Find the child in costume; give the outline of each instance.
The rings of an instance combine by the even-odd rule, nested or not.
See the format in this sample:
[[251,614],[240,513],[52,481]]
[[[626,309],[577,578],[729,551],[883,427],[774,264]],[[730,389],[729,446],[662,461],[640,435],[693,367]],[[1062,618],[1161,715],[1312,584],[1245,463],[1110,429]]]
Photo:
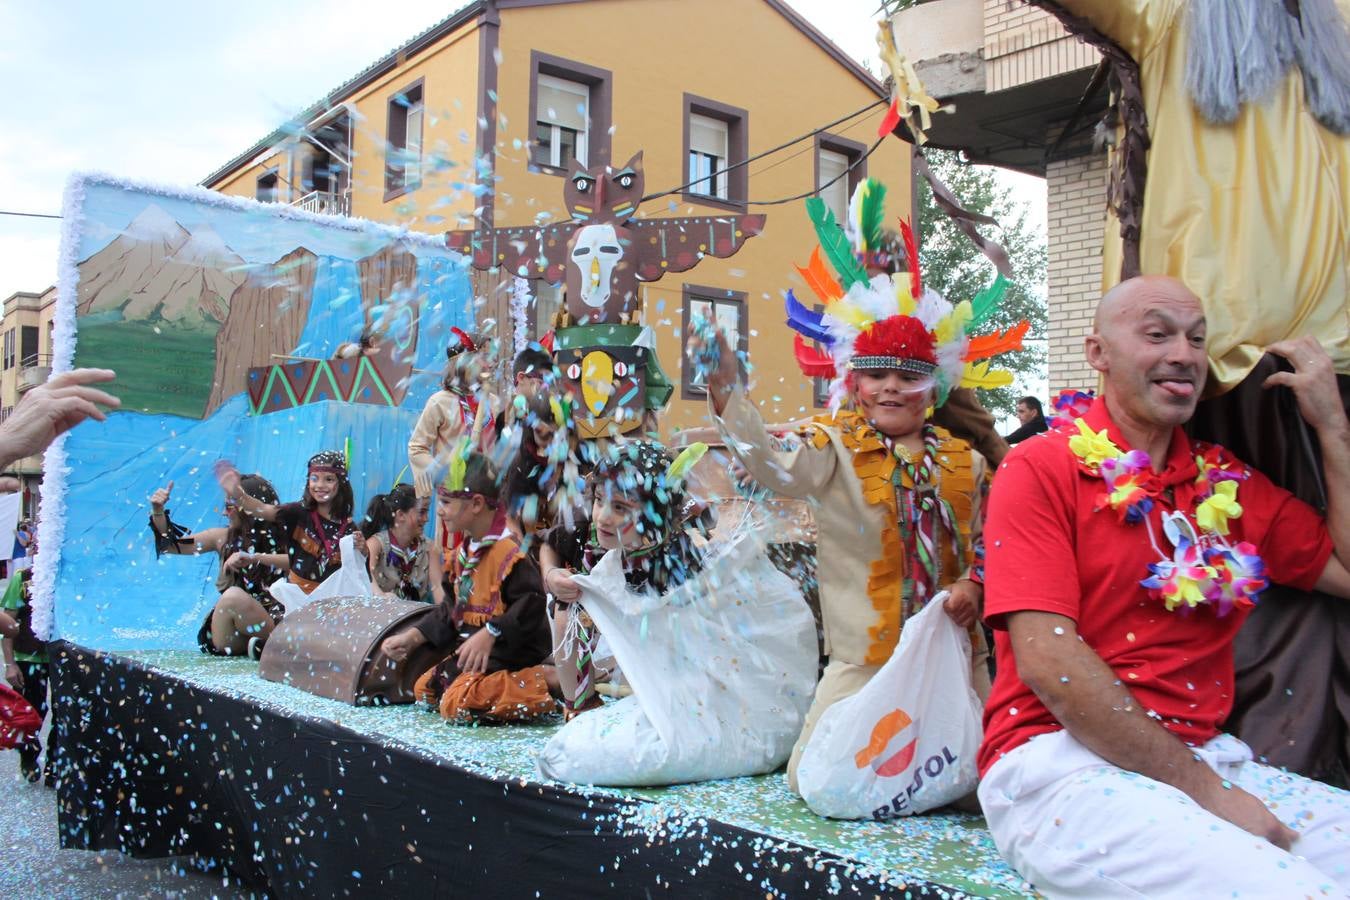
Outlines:
[[28,782],[36,782],[43,778],[49,787],[54,785],[53,762],[56,756],[56,729],[49,732],[46,765],[39,769],[39,760],[42,750],[40,735],[41,721],[47,717],[48,678],[49,662],[46,643],[39,639],[32,630],[29,588],[31,569],[23,568],[12,575],[0,603],[0,615],[13,622],[12,634],[5,632],[2,649],[5,666],[5,679],[35,711],[40,725],[36,729],[17,738],[21,774]]
[[984,358],[1020,347],[1028,322],[987,338],[966,336],[992,313],[1005,287],[1001,279],[972,301],[954,305],[923,287],[912,233],[902,224],[909,261],[909,276],[869,275],[868,265],[883,242],[881,184],[867,179],[854,194],[846,236],[817,197],[806,204],[824,250],[838,273],[838,280],[825,267],[818,250],[802,274],[825,307],[813,313],[787,292],[787,310],[799,365],[808,377],[832,377],[832,411],[799,428],[800,445],[785,451],[773,442],[739,378],[738,363],[724,339],[693,333],[690,345],[698,361],[708,366],[710,410],[726,442],[758,483],[783,495],[815,501],[819,585],[827,665],[788,767],[789,784],[796,790],[796,765],[821,715],[829,706],[859,691],[894,653],[904,622],[942,589],[951,591],[944,607],[955,622],[969,629],[972,645],[971,678],[980,697],[988,695],[987,644],[976,622],[982,597],[979,572],[972,569],[987,464],[968,444],[931,423],[931,414],[955,387],[994,387],[1011,382],[1009,373],[990,373]]
[[444,718],[454,723],[499,723],[528,721],[557,710],[550,692],[551,668],[545,665],[551,650],[544,595],[538,568],[510,532],[500,494],[498,472],[489,459],[462,444],[451,456],[449,474],[438,490],[437,511],[448,531],[462,533],[465,539],[444,566],[450,577],[450,595],[416,626],[385,639],[381,649],[394,661],[404,660],[412,650],[426,643],[449,655],[418,680],[415,690],[419,699],[438,709]]
[[[486,449],[494,432],[491,415],[498,401],[484,390],[481,377],[486,370],[481,342],[458,328],[451,328],[457,340],[447,348],[447,365],[441,388],[428,399],[408,441],[409,462],[418,496],[430,497],[434,490],[433,472],[444,465],[449,451],[478,424],[480,445],[474,449]],[[479,415],[482,402],[487,404]]]
[[[777,769],[787,760],[811,700],[818,670],[814,618],[798,585],[773,565],[753,517],[726,523],[715,540],[707,538],[711,517],[689,487],[691,472],[708,447],[694,443],[673,459],[658,443],[622,441],[607,447],[588,485],[593,504],[589,519],[551,533],[544,549],[554,610],[555,658],[568,721],[541,751],[537,761],[542,776],[567,782],[620,786],[653,786],[759,774]],[[601,704],[595,684],[604,678],[602,653],[611,654],[631,692],[614,702]]]
[[581,477],[575,450],[575,435],[571,427],[571,399],[565,394],[555,394],[549,387],[541,387],[527,398],[522,394],[513,399],[514,419],[503,433],[499,447],[507,461],[503,483],[503,495],[509,523],[528,551],[537,556],[538,540],[555,525],[572,519],[572,512],[583,502]]
[[[692,537],[699,530],[707,537],[708,515],[687,496],[682,478],[667,477],[674,464],[662,445],[648,441],[610,443],[586,483],[591,507],[589,516],[579,517],[574,526],[560,525],[549,532],[541,549],[541,567],[550,602],[558,680],[567,719],[603,703],[594,689],[600,675],[594,657],[600,639],[594,623],[578,603],[582,592],[571,576],[588,573],[608,550],[621,551],[626,582],[635,589],[649,587],[659,594],[679,585],[700,568],[702,556]],[[707,449],[702,444],[687,451],[685,468]]]
[[360,531],[367,544],[367,556],[372,583],[376,593],[416,602],[433,603],[429,564],[430,548],[424,534],[428,516],[429,498],[419,498],[411,484],[399,483],[387,493],[376,495],[370,502]]
[[[267,502],[248,493],[243,486],[238,472],[227,463],[221,465],[217,478],[228,496],[248,515],[281,526],[288,564],[288,580],[307,594],[312,593],[324,579],[341,567],[340,540],[356,531],[352,518],[354,500],[344,454],[336,451],[321,451],[308,461],[306,487],[301,501],[284,504]],[[363,555],[367,552],[364,540],[356,540],[355,549]]]
[[[484,357],[487,351],[483,341],[452,326],[455,342],[447,347],[447,365],[440,389],[428,399],[408,441],[409,464],[418,497],[432,498],[435,492],[433,473],[444,469],[450,452],[462,439],[473,437],[474,449],[484,450],[491,446],[496,434],[491,414],[499,405],[496,398],[487,392],[484,379],[491,369]],[[440,551],[432,553],[430,575],[435,602],[444,601],[441,561],[443,555],[455,547],[455,536],[444,531],[441,518],[438,514],[434,530],[434,545]]]
[[[268,586],[286,575],[285,535],[278,525],[249,516],[228,495],[224,501],[229,525],[191,533],[171,520],[167,506],[173,486],[172,481],[151,495],[150,527],[154,537],[157,557],[165,553],[184,555],[218,552],[221,563],[216,585],[221,594],[199,630],[198,643],[202,652],[214,655],[255,655],[285,613],[284,606],[267,592]],[[272,485],[260,475],[250,473],[239,478],[243,490],[264,502],[275,503],[278,497]]]

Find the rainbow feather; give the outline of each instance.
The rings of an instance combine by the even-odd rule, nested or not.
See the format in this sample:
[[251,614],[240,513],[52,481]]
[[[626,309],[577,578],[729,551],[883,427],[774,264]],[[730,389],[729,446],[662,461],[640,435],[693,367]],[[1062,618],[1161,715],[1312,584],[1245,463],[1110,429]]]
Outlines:
[[905,248],[911,284],[911,295],[917,300],[923,296],[923,288],[919,250],[915,234],[908,220],[901,219],[899,225]]
[[996,332],[971,339],[964,358],[968,362],[986,359],[1007,352],[1022,349],[1023,340],[1030,327],[1030,321],[1024,320],[1002,333]]
[[833,358],[829,355],[807,345],[801,334],[794,334],[794,348],[796,360],[803,374],[809,377],[835,378],[836,374],[836,368]]
[[827,328],[822,323],[822,314],[806,308],[802,303],[798,302],[790,289],[785,295],[785,307],[788,315],[787,324],[795,331],[812,340],[831,345],[835,340]]
[[845,290],[855,283],[866,285],[869,280],[864,269],[857,259],[844,231],[838,224],[823,200],[818,197],[811,197],[806,202],[807,213],[814,227],[822,250],[839,276],[839,282]]
[[689,471],[708,451],[708,444],[700,442],[696,442],[688,446],[675,458],[666,471],[666,478],[667,484],[674,484],[684,480]]
[[1010,282],[1000,273],[991,285],[978,293],[972,300],[973,315],[968,326],[971,329],[979,327],[997,307],[1002,300],[1010,286]]
[[820,255],[820,249],[817,247],[813,249],[810,262],[806,268],[799,266],[795,267],[821,302],[827,305],[837,300],[842,296],[843,292],[838,283],[825,267],[824,262]]
[[959,387],[990,389],[1002,387],[1012,384],[1014,380],[1012,373],[1006,370],[990,370],[990,363],[986,361],[981,363],[973,363],[966,365]]
[[850,218],[859,243],[857,249],[862,252],[874,251],[883,245],[884,205],[886,193],[886,186],[877,179],[869,178],[859,183],[853,195],[850,205]]

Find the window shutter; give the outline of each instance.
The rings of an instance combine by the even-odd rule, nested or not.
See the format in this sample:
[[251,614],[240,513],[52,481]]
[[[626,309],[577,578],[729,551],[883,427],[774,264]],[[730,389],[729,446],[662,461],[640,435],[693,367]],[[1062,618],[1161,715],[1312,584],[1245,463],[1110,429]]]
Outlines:
[[819,152],[818,166],[819,172],[818,192],[841,226],[846,220],[849,195],[849,179],[844,173],[848,170],[849,159],[844,154],[821,148]]
[[536,121],[550,123],[581,133],[586,133],[589,110],[589,88],[585,85],[541,74],[538,79]]
[[726,122],[692,113],[689,118],[689,143],[691,152],[710,154],[725,162],[728,158],[728,127]]

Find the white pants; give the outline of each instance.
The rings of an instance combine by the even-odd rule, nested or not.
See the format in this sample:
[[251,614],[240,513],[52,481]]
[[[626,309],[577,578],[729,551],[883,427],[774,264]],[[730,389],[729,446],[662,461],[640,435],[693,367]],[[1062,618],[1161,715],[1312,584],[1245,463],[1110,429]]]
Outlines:
[[1278,898],[1350,896],[1350,793],[1254,762],[1247,746],[1232,736],[1220,735],[1196,751],[1220,776],[1262,800],[1281,821],[1301,834],[1289,853],[1208,812],[1176,788],[1111,765],[1062,730],[1032,739],[993,764],[977,791],[997,848],[1014,868],[1039,891],[1050,897],[1211,897]]

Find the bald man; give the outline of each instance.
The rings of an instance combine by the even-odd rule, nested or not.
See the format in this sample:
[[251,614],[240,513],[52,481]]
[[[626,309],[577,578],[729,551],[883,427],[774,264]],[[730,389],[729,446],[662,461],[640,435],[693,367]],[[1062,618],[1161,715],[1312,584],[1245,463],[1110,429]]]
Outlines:
[[1086,350],[1088,361],[1102,375],[1104,391],[1078,425],[1014,447],[994,479],[986,527],[986,620],[996,631],[997,675],[986,711],[979,795],[996,843],[1009,862],[1046,896],[1344,896],[1350,889],[1350,794],[1258,763],[1241,741],[1220,731],[1232,706],[1234,671],[1232,642],[1265,575],[1277,582],[1350,597],[1350,431],[1329,358],[1311,338],[1267,347],[1291,362],[1294,372],[1273,375],[1266,384],[1292,388],[1302,415],[1319,435],[1332,500],[1327,519],[1218,447],[1190,441],[1181,427],[1194,411],[1206,377],[1206,320],[1199,300],[1177,280],[1147,276],[1122,283],[1101,299]]

